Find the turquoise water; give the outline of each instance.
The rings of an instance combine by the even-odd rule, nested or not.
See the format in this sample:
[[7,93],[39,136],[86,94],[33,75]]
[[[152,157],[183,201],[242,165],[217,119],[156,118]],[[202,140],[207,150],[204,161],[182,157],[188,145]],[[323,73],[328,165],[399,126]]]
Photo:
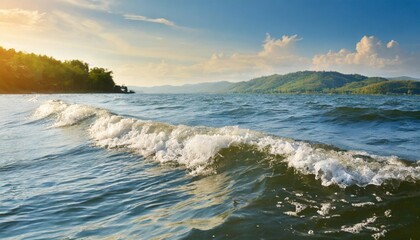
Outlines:
[[0,239],[270,239],[417,239],[420,233],[420,209],[418,205],[420,198],[420,97],[410,96],[277,95],[93,95],[0,95]]

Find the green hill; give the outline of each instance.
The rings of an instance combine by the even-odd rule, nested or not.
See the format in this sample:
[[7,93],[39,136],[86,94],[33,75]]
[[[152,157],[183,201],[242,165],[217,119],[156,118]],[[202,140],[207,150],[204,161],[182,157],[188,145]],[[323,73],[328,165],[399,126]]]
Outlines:
[[0,93],[49,93],[102,92],[106,93],[113,92],[121,92],[121,88],[114,83],[111,71],[101,68],[90,68],[88,64],[78,60],[65,61],[63,62],[47,56],[19,52],[12,49],[6,50],[0,46]]
[[420,82],[411,80],[392,80],[388,81],[380,82],[372,84],[371,84],[361,88],[359,93],[366,94],[416,94],[416,95],[420,94]]
[[280,75],[274,75],[257,78],[249,81],[236,83],[225,89],[225,92],[238,93],[337,93],[360,94],[419,94],[420,88],[420,83],[415,81],[401,80],[389,80],[385,78],[377,77],[368,77],[356,74],[344,74],[337,72],[326,72],[304,71]]

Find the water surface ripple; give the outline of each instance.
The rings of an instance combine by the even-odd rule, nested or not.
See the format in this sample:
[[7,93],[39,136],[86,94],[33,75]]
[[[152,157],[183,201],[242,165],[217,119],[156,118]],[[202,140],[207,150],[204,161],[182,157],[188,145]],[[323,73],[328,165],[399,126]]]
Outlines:
[[420,234],[420,210],[418,206],[420,199],[420,98],[416,96],[280,95],[148,95],[66,94],[62,95],[0,95],[0,239],[7,239],[416,239]]

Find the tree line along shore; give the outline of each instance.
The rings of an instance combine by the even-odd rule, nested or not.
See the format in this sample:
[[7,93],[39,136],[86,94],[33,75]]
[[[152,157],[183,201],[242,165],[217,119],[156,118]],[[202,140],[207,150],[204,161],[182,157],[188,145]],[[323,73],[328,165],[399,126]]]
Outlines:
[[96,67],[90,67],[88,63],[78,60],[61,61],[48,56],[22,52],[11,49],[7,49],[0,47],[0,93],[131,93],[126,87],[122,86],[116,85],[113,79],[112,72],[104,68]]

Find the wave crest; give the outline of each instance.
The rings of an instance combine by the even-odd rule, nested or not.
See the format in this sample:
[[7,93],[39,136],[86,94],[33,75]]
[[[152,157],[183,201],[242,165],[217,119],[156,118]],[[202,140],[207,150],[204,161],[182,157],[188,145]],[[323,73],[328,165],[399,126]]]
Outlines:
[[33,115],[37,119],[50,117],[55,119],[53,127],[63,127],[78,124],[88,119],[92,121],[87,130],[93,142],[98,146],[106,148],[119,148],[129,150],[162,163],[174,163],[184,166],[194,175],[203,175],[216,173],[215,160],[229,161],[229,159],[224,159],[220,152],[224,149],[237,146],[242,146],[254,148],[267,155],[277,155],[290,167],[295,169],[298,173],[315,176],[324,186],[337,185],[344,188],[351,185],[365,186],[370,184],[380,185],[390,180],[409,181],[418,181],[420,176],[420,166],[416,164],[408,164],[395,157],[378,156],[359,151],[348,151],[334,150],[316,146],[305,142],[271,136],[258,132],[233,126],[228,126],[220,128],[196,127],[181,125],[176,126],[157,122],[128,118],[110,113],[106,110],[78,104],[69,104],[59,101],[49,101],[38,108]]

